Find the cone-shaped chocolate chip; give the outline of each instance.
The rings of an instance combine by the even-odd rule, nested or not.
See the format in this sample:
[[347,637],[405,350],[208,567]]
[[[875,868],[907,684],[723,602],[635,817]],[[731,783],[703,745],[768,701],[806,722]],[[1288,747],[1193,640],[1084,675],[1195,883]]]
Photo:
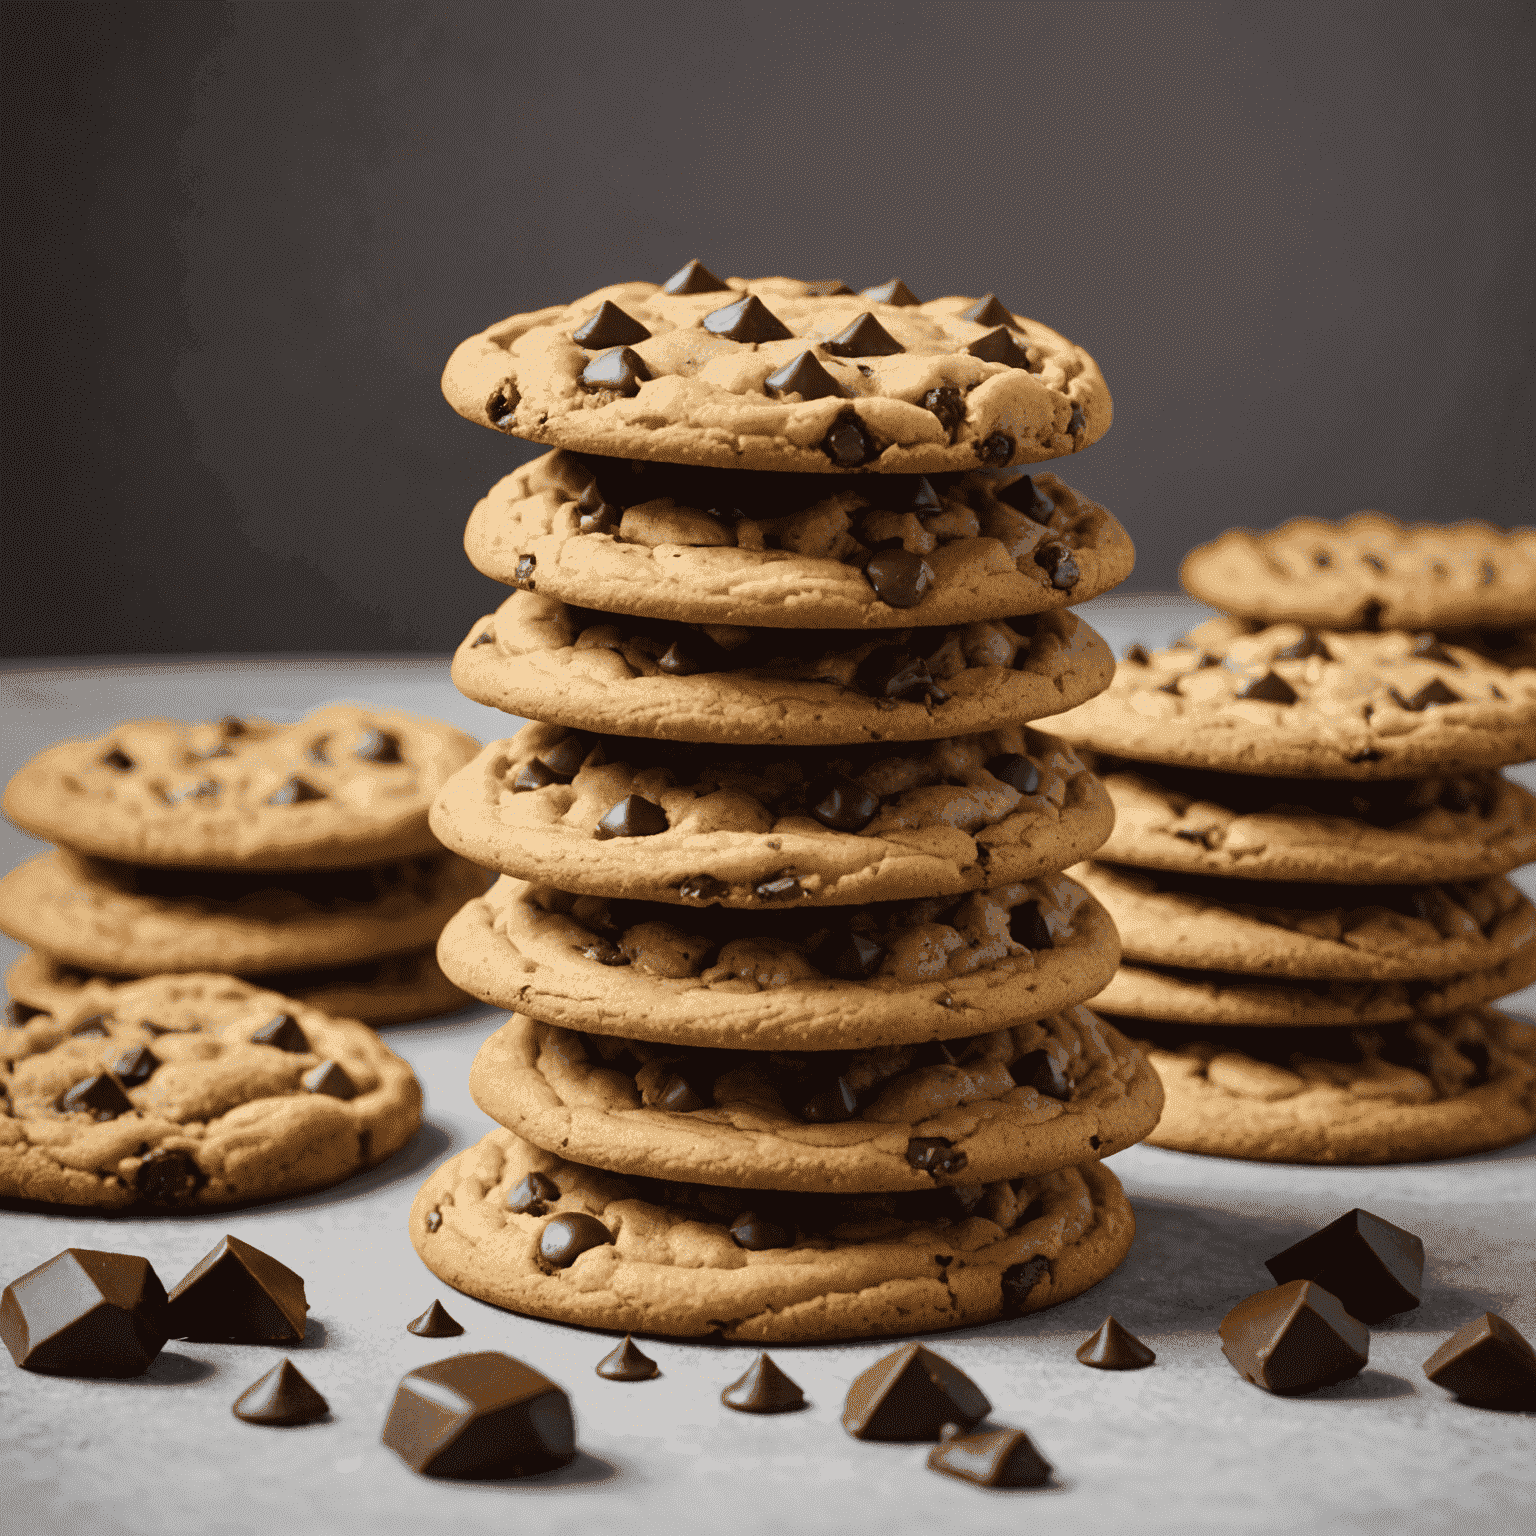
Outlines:
[[1011,1313],[1023,1313],[1031,1295],[1042,1282],[1050,1278],[1049,1261],[1039,1255],[1008,1268],[1002,1274],[1000,1289],[1005,1308]]
[[867,979],[878,970],[885,956],[884,948],[866,935],[854,931],[835,936],[816,952],[815,963],[824,974],[851,980]]
[[292,776],[268,797],[266,803],[273,806],[287,806],[326,798],[325,793],[299,776]]
[[808,297],[852,295],[853,290],[840,279],[811,280],[805,283],[804,295]]
[[1350,1315],[1336,1297],[1311,1281],[1295,1280],[1244,1299],[1225,1316],[1219,1326],[1223,1352],[1240,1375],[1252,1383],[1280,1395],[1301,1395],[1356,1375],[1368,1363],[1369,1333],[1365,1325]]
[[1423,633],[1416,636],[1409,654],[1416,659],[1428,659],[1460,670],[1461,664],[1451,652],[1431,633]]
[[803,1392],[771,1359],[766,1353],[762,1353],[744,1375],[721,1392],[721,1403],[739,1411],[754,1413],[776,1413],[794,1410],[807,1406]]
[[986,333],[967,346],[966,350],[968,354],[981,360],[1004,365],[1014,368],[1029,370],[1029,361],[1026,353],[1005,323]]
[[637,394],[641,383],[653,377],[643,359],[628,346],[613,348],[600,354],[587,363],[580,377],[581,386],[591,391],[609,390],[627,398]]
[[507,1197],[508,1208],[515,1213],[543,1215],[548,1204],[558,1201],[561,1191],[555,1181],[544,1173],[535,1171],[528,1174],[510,1191]]
[[768,376],[764,382],[764,391],[777,397],[797,395],[806,401],[833,396],[844,397],[848,392],[827,370],[811,351],[804,351],[792,361]]
[[926,1464],[930,1469],[986,1487],[1040,1487],[1050,1480],[1053,1468],[1040,1454],[1022,1431],[1007,1428],[966,1435],[948,1434],[928,1454]]
[[397,764],[402,762],[399,737],[394,734],[369,727],[359,734],[353,750],[356,757],[361,760],[381,764]]
[[836,356],[854,358],[858,357],[894,355],[904,351],[903,346],[893,338],[873,315],[866,311],[834,338],[826,343],[826,350]]
[[1129,664],[1140,666],[1147,666],[1150,661],[1150,656],[1144,646],[1139,643],[1133,643],[1125,650],[1124,659]]
[[309,1051],[309,1042],[302,1028],[291,1014],[279,1013],[252,1034],[250,1038],[252,1043],[270,1046],[282,1051],[292,1053],[305,1053]]
[[976,447],[977,457],[981,463],[996,467],[1006,466],[1012,457],[1015,445],[1013,439],[1006,433],[996,432],[983,439]]
[[845,468],[861,466],[877,456],[877,449],[873,438],[857,414],[852,411],[844,411],[834,422],[821,444],[822,450],[833,463]]
[[494,626],[490,626],[475,636],[471,643],[471,648],[495,643],[496,638]]
[[0,1296],[0,1336],[18,1367],[35,1371],[89,1377],[132,1377],[147,1371],[168,1336],[165,1290],[149,1261],[139,1256],[70,1248],[12,1281]]
[[160,1060],[147,1046],[139,1045],[123,1054],[114,1064],[112,1072],[125,1087],[136,1087],[147,1081],[161,1064]]
[[536,1475],[569,1463],[576,1454],[574,1424],[568,1398],[560,1387],[529,1366],[497,1351],[456,1355],[407,1373],[398,1385],[381,1439],[418,1473],[436,1477],[481,1478]]
[[858,1109],[858,1095],[845,1077],[839,1075],[831,1086],[811,1095],[802,1107],[801,1118],[810,1123],[842,1123],[854,1118]]
[[893,608],[908,609],[918,606],[936,579],[935,571],[922,556],[903,549],[877,551],[865,564],[864,573],[878,598]]
[[913,485],[911,494],[904,510],[910,510],[920,517],[942,513],[944,509],[942,500],[930,480],[924,476],[919,476]]
[[170,1337],[209,1341],[260,1342],[298,1342],[304,1337],[308,1308],[302,1278],[275,1258],[228,1234],[172,1289],[168,1296]]
[[806,807],[815,819],[833,831],[855,833],[862,831],[879,811],[880,800],[855,780],[839,772],[830,772],[812,785],[806,794]]
[[647,328],[610,300],[604,300],[596,311],[583,322],[572,334],[572,340],[583,349],[596,350],[627,346],[648,339],[651,334]]
[[1049,542],[1038,545],[1034,552],[1034,562],[1047,573],[1054,588],[1063,591],[1072,591],[1080,580],[1080,569],[1074,553],[1062,543]]
[[1286,705],[1294,704],[1298,697],[1293,688],[1282,678],[1272,671],[1268,671],[1260,678],[1251,681],[1240,689],[1237,696],[1242,699]]
[[920,304],[920,300],[900,278],[892,278],[886,282],[862,289],[859,295],[873,302],[888,304],[900,307],[908,307]]
[[990,327],[1013,325],[1015,316],[997,299],[995,294],[989,292],[965,310],[961,311],[959,318]]
[[172,1207],[190,1204],[208,1179],[190,1152],[179,1148],[153,1150],[144,1157],[134,1177],[134,1189],[141,1199],[152,1205]]
[[923,408],[935,415],[951,440],[965,416],[964,400],[958,387],[951,385],[942,385],[925,393],[920,402]]
[[634,837],[655,835],[667,831],[668,823],[666,813],[652,801],[638,794],[632,794],[623,798],[607,811],[597,822],[595,835],[599,841],[618,837]]
[[858,666],[855,673],[855,686],[871,697],[901,699],[939,704],[946,701],[950,695],[931,675],[926,661],[894,646],[884,646],[870,653]]
[[728,291],[728,286],[695,257],[671,275],[662,286],[662,290],[669,294],[692,294],[719,291]]
[[579,531],[584,534],[601,533],[613,533],[618,527],[622,518],[622,510],[607,502],[595,479],[582,490],[577,500]]
[[134,761],[119,748],[115,746],[105,753],[100,760],[102,764],[120,772],[126,772],[134,767]]
[[1350,1315],[1366,1323],[1376,1323],[1393,1314],[1417,1308],[1421,1301],[1424,1249],[1421,1238],[1363,1210],[1355,1209],[1264,1262],[1277,1284],[1310,1279],[1338,1298]]
[[1017,477],[995,492],[997,499],[1041,524],[1048,524],[1054,508],[1052,503],[1041,495],[1032,477],[1026,474]]
[[1463,1326],[1424,1362],[1424,1373],[1431,1381],[1472,1405],[1499,1408],[1536,1408],[1536,1351],[1520,1332],[1498,1314],[1485,1313]]
[[540,1236],[539,1251],[542,1261],[556,1268],[566,1268],[589,1249],[613,1242],[612,1234],[603,1223],[591,1215],[577,1212],[558,1215],[546,1222]]
[[740,1213],[733,1221],[729,1229],[732,1238],[738,1246],[747,1251],[762,1251],[787,1248],[793,1246],[794,1234],[788,1228],[764,1218],[751,1210]]
[[62,1094],[58,1102],[59,1109],[65,1113],[84,1112],[94,1115],[98,1120],[109,1120],[132,1109],[132,1105],[122,1087],[110,1073],[99,1073],[76,1083]]
[[792,338],[792,334],[755,295],[749,295],[705,316],[702,322],[703,327],[710,332],[741,343],[759,343]]
[[988,760],[985,770],[999,781],[1014,788],[1022,795],[1033,795],[1040,789],[1041,777],[1038,766],[1028,757],[1020,754],[1003,754]]
[[622,1343],[599,1361],[594,1372],[604,1379],[623,1382],[636,1382],[652,1379],[659,1374],[657,1363],[641,1351],[633,1342],[631,1335],[626,1334]]
[[407,1332],[420,1337],[441,1338],[462,1335],[465,1331],[463,1325],[451,1316],[438,1300],[434,1299],[429,1308],[406,1325]]
[[954,1177],[964,1170],[968,1162],[968,1155],[962,1150],[955,1149],[950,1139],[937,1137],[909,1138],[906,1151],[906,1161],[915,1169],[939,1176]]
[[649,1106],[672,1113],[687,1113],[707,1107],[709,1101],[700,1095],[684,1076],[674,1073],[664,1082]]
[[1075,436],[1080,434],[1086,429],[1086,420],[1080,405],[1074,404],[1071,410],[1068,427],[1069,433]]
[[1450,688],[1438,677],[1424,685],[1406,700],[1400,700],[1403,708],[1413,712],[1421,712],[1430,707],[1460,702],[1462,696]]
[[511,786],[513,793],[533,791],[552,784],[566,782],[560,777],[536,759],[520,767],[513,779]]
[[109,1034],[110,1014],[96,1014],[83,1019],[70,1030],[70,1037],[75,1038],[106,1038]]
[[1096,1332],[1083,1342],[1076,1351],[1076,1358],[1085,1365],[1098,1369],[1121,1371],[1145,1368],[1155,1362],[1155,1353],[1121,1325],[1110,1315]]
[[967,1431],[987,1416],[991,1404],[967,1376],[942,1357],[920,1345],[909,1344],[887,1356],[858,1376],[849,1388],[842,1417],[843,1428],[859,1439],[894,1441],[937,1441],[944,1424],[954,1424]]
[[1326,644],[1315,630],[1305,629],[1300,639],[1276,652],[1274,660],[1303,660],[1315,657],[1325,660],[1333,660],[1332,655]]
[[301,1084],[305,1091],[345,1101],[356,1097],[358,1090],[348,1073],[335,1061],[326,1060],[302,1075]]
[[1018,1086],[1029,1086],[1045,1096],[1066,1102],[1071,1096],[1072,1083],[1058,1062],[1047,1050],[1035,1050],[1027,1053],[1012,1064],[1010,1074]]
[[591,750],[591,744],[586,738],[576,733],[571,733],[563,738],[551,748],[542,753],[537,760],[561,779],[571,780],[581,768]]
[[282,1426],[294,1426],[318,1422],[329,1413],[327,1401],[286,1357],[282,1362],[257,1380],[236,1399],[231,1410],[236,1417],[248,1423]]

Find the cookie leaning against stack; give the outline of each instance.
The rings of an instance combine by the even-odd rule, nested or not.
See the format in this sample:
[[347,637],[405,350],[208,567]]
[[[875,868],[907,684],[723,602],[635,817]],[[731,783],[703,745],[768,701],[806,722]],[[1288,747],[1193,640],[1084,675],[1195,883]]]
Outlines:
[[632,1332],[792,1340],[844,1338],[955,1326],[1063,1301],[1111,1271],[1132,1240],[1130,1206],[1098,1159],[1146,1136],[1162,1100],[1155,1077],[1132,1044],[1081,1006],[1112,974],[1119,945],[1102,907],[1060,870],[1096,849],[1111,827],[1108,799],[1074,753],[1026,722],[1092,696],[1113,671],[1105,645],[1067,607],[1124,579],[1133,550],[1115,519],[1056,479],[1003,468],[1071,451],[1107,428],[1110,402],[1091,358],[990,297],[919,302],[897,281],[855,296],[839,284],[721,281],[693,262],[662,287],[630,283],[494,327],[453,354],[444,390],[461,413],[557,450],[504,480],[473,512],[465,542],[475,564],[517,590],[471,630],[453,665],[462,692],[533,722],[485,750],[442,789],[431,819],[444,844],[503,876],[448,924],[438,950],[446,974],[480,998],[517,1010],[476,1056],[470,1089],[502,1128],[434,1173],[414,1202],[410,1234],[426,1263],[450,1284],[515,1311]]
[[9,990],[22,1004],[51,1011],[72,1005],[88,978],[218,971],[256,978],[324,1011],[384,1024],[449,1011],[467,1001],[437,967],[432,948],[447,918],[485,883],[480,870],[442,849],[429,830],[426,813],[439,787],[478,750],[475,741],[440,721],[334,704],[291,726],[231,717],[199,726],[164,720],[129,721],[100,739],[59,743],[37,755],[15,775],[5,791],[5,812],[20,828],[60,845],[0,878],[0,929],[33,947],[10,971]]

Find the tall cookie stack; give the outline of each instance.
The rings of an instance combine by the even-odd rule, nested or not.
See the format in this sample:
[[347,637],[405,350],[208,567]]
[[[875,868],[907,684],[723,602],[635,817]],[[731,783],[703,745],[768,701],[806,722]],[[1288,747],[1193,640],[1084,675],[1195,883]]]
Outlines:
[[1382,1163],[1458,1155],[1512,1143],[1536,1130],[1536,1030],[1486,1005],[1536,980],[1536,909],[1505,876],[1536,855],[1536,797],[1498,771],[1536,756],[1536,669],[1519,665],[1536,623],[1536,536],[1476,524],[1408,529],[1374,513],[1335,525],[1302,519],[1264,537],[1237,530],[1188,558],[1184,580],[1197,597],[1229,610],[1165,652],[1131,649],[1110,690],[1050,725],[1092,753],[1116,805],[1117,823],[1098,860],[1075,872],[1115,916],[1128,961],[1096,1003],[1147,1045],[1168,1094],[1154,1144],[1274,1161]]
[[614,1329],[761,1340],[848,1338],[953,1326],[1054,1304],[1111,1272],[1134,1228],[1120,1185],[1097,1161],[1147,1134],[1161,1094],[1135,1047],[1081,1006],[1112,974],[1119,947],[1104,910],[1062,871],[1108,835],[1108,799],[1074,753],[1026,723],[1086,699],[1108,682],[1113,659],[1068,607],[1123,580],[1134,552],[1116,520],[1054,477],[1009,468],[1076,451],[1109,427],[1109,397],[1093,360],[1064,338],[987,298],[919,301],[897,280],[857,295],[839,283],[721,280],[693,261],[663,286],[631,282],[497,325],[456,350],[443,383],[465,417],[558,449],[498,484],[471,516],[466,545],[477,567],[517,590],[467,637],[453,668],[462,692],[534,722],[483,751],[438,797],[432,826],[448,845],[503,875],[447,927],[438,952],[447,975],[481,998],[518,1011],[480,1050],[470,1080],[477,1102],[503,1126],[431,1176],[412,1207],[411,1235],[427,1265],[456,1287],[519,1312]]

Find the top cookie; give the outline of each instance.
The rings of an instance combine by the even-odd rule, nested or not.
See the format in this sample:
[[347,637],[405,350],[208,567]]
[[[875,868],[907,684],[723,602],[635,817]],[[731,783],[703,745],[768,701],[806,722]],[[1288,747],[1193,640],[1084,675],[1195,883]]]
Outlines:
[[455,410],[469,419],[530,440],[605,455],[730,468],[812,472],[930,473],[1034,462],[1068,455],[1098,440],[1110,427],[1112,406],[1104,379],[1089,354],[1043,324],[1013,314],[994,295],[917,300],[898,281],[855,294],[840,285],[776,277],[721,280],[692,262],[662,286],[647,282],[615,283],[568,304],[510,317],[460,344],[447,363],[442,389]]
[[1337,523],[1301,517],[1263,535],[1236,528],[1187,555],[1181,570],[1182,583],[1193,596],[1232,615],[1267,624],[1290,622],[1341,629],[1516,629],[1536,624],[1536,528],[1504,529],[1480,522],[1405,525],[1380,512],[1364,511]]
[[442,722],[394,711],[340,703],[320,709],[292,725],[236,716],[203,725],[158,719],[125,722],[102,737],[57,743],[37,755],[12,778],[4,794],[4,813],[24,831],[85,853],[137,864],[278,870],[351,867],[438,850],[426,821],[429,808],[441,785],[479,751],[474,739]]

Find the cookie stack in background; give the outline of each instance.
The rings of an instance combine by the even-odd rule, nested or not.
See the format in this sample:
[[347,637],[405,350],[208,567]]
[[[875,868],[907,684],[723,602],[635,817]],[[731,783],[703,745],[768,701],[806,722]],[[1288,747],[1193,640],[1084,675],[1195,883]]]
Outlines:
[[1074,754],[1026,723],[1092,696],[1113,672],[1108,648],[1068,608],[1124,579],[1134,554],[1119,523],[1052,476],[1009,468],[1074,451],[1108,429],[1109,395],[1088,355],[989,296],[919,302],[899,280],[855,294],[839,283],[721,280],[693,261],[664,285],[628,282],[494,327],[456,350],[443,385],[461,415],[558,449],[503,480],[473,512],[465,543],[476,566],[516,590],[470,632],[453,665],[462,692],[533,722],[486,749],[441,792],[431,822],[444,843],[503,876],[447,926],[438,952],[447,975],[480,998],[518,1011],[480,1050],[470,1078],[475,1099],[502,1127],[431,1175],[413,1206],[410,1235],[428,1266],[460,1290],[524,1313],[618,1330],[765,1340],[850,1338],[955,1326],[1063,1301],[1113,1270],[1134,1234],[1129,1203],[1098,1159],[1145,1136],[1162,1097],[1137,1049],[1081,1006],[1112,974],[1119,946],[1103,909],[1059,870],[1095,849],[1110,830],[1108,799]]
[[1048,725],[1090,752],[1116,805],[1117,825],[1096,861],[1075,872],[1114,914],[1127,962],[1095,1004],[1147,1045],[1168,1093],[1154,1145],[1274,1161],[1381,1163],[1457,1155],[1507,1145],[1536,1130],[1536,1030],[1486,1005],[1536,980],[1536,910],[1506,875],[1536,855],[1536,796],[1498,771],[1536,756],[1536,669],[1516,666],[1536,627],[1536,534],[1475,524],[1408,527],[1368,512],[1337,525],[1301,519],[1262,537],[1238,529],[1187,558],[1183,578],[1194,596],[1229,610],[1165,652],[1130,650],[1109,691]]

